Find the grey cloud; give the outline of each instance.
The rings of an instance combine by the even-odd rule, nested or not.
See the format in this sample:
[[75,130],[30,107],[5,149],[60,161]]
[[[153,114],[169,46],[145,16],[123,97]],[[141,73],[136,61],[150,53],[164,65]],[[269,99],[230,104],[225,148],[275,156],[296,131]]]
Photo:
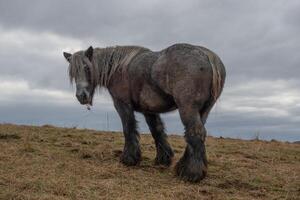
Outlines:
[[267,77],[272,78],[291,77],[296,78],[295,74],[300,70],[294,66],[300,65],[299,60],[292,56],[294,51],[299,50],[300,39],[295,31],[285,31],[290,29],[285,16],[296,16],[297,10],[290,7],[300,6],[296,1],[290,1],[288,4],[282,1],[275,2],[267,1],[253,1],[249,2],[233,1],[189,1],[185,3],[178,1],[168,1],[160,2],[136,1],[130,2],[112,0],[114,1],[90,1],[86,3],[79,1],[32,1],[25,4],[20,1],[11,1],[0,4],[1,22],[5,27],[14,28],[27,28],[39,31],[51,31],[60,34],[83,39],[88,43],[99,45],[122,44],[135,44],[144,45],[155,49],[159,49],[176,42],[188,42],[207,46],[216,51],[223,59],[233,79],[250,75],[261,78]]
[[[11,53],[11,55],[3,56],[0,61],[2,67],[0,68],[1,76],[10,77],[16,79],[27,80],[31,87],[36,88],[54,88],[67,90],[71,89],[68,80],[67,72],[67,68],[68,64],[61,57],[61,60],[56,59],[52,59],[38,55],[32,55],[25,52],[18,52],[16,51]],[[20,56],[16,56],[15,52],[20,53],[16,55],[22,55]]]

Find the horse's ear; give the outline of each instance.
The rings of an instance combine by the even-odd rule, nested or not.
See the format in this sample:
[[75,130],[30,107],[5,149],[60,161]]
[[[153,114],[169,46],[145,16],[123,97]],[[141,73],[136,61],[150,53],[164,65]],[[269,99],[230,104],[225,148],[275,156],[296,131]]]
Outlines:
[[93,54],[93,50],[94,50],[92,46],[90,46],[85,52],[85,56],[87,56],[91,62]]
[[70,57],[71,59],[72,54],[65,52],[63,52],[63,54],[67,61],[70,62]]

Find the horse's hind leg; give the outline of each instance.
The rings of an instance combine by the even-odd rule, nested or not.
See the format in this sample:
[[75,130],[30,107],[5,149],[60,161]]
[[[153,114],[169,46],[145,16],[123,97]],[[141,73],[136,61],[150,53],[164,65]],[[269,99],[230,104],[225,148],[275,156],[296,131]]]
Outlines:
[[174,154],[167,140],[167,136],[165,132],[164,131],[164,126],[162,121],[159,115],[157,114],[144,114],[145,118],[155,142],[157,153],[155,160],[155,164],[168,166],[171,164]]
[[176,172],[178,176],[185,180],[193,182],[198,182],[206,176],[207,172],[207,160],[206,156],[205,143],[204,145],[206,135],[206,131],[199,112],[199,108],[194,104],[188,104],[179,107],[180,116],[185,128],[185,138],[187,145],[184,154],[177,164],[176,167]]
[[141,159],[141,153],[139,143],[139,135],[136,129],[136,122],[133,109],[132,109],[131,105],[125,103],[121,101],[115,100],[114,101],[114,105],[120,117],[122,122],[124,135],[125,139],[125,144],[123,152],[121,156],[121,162],[126,165],[129,166],[135,165],[139,163]]

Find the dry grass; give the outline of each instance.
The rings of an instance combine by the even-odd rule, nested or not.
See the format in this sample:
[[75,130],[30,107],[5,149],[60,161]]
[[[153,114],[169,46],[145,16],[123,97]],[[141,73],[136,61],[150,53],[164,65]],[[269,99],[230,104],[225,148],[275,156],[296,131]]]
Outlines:
[[[190,184],[179,180],[174,176],[173,167],[165,168],[154,166],[155,147],[150,135],[141,135],[141,143],[143,155],[143,160],[138,167],[125,167],[117,161],[123,146],[123,136],[119,133],[108,133],[84,130],[58,128],[50,126],[38,127],[7,125],[0,125],[0,199],[82,199],[86,200],[95,199],[299,199],[300,193],[300,145],[279,142],[249,141],[226,139],[218,139],[209,137],[207,141],[207,148],[209,164],[209,173],[207,178],[199,184]],[[171,136],[169,138],[176,155],[175,161],[177,161],[182,153],[185,145],[183,138],[178,136]]]

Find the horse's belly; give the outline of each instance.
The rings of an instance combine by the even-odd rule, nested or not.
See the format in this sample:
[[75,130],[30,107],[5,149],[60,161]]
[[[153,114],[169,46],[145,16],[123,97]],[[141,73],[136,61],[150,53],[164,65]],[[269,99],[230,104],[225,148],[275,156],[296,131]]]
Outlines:
[[139,100],[139,110],[142,112],[148,112],[161,113],[171,111],[176,109],[177,108],[172,97],[164,95],[165,94],[159,94],[159,92],[153,90],[150,86],[146,85],[145,85],[140,93]]

